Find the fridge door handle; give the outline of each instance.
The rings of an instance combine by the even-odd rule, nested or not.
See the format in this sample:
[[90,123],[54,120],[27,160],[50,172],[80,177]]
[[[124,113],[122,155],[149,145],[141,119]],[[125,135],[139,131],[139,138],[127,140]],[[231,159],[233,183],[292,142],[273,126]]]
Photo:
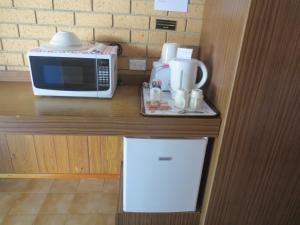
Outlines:
[[161,161],[171,161],[172,159],[172,157],[159,157],[158,160]]

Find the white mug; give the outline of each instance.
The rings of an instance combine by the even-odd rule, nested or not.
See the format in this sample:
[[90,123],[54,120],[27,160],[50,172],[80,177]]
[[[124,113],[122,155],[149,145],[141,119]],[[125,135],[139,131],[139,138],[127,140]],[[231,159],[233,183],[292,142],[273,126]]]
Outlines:
[[161,57],[160,62],[164,64],[167,64],[169,60],[174,59],[176,57],[178,45],[175,43],[164,43],[161,54]]
[[[170,71],[170,75],[171,83],[170,81],[171,90],[174,94],[178,89],[182,89],[186,90],[190,92],[193,89],[198,89],[202,87],[206,82],[208,77],[208,74],[207,69],[203,62],[200,61],[195,59],[174,59],[169,61]],[[198,67],[201,69],[202,73],[202,79],[197,83],[196,84],[197,75],[197,71]]]

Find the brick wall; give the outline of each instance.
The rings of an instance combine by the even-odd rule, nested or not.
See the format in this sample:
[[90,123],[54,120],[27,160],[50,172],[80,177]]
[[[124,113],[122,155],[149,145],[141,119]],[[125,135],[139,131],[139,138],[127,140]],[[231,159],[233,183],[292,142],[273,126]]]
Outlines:
[[[164,42],[176,42],[185,46],[193,47],[195,55],[198,54],[200,35],[201,30],[203,9],[205,0],[190,0],[189,8],[187,13],[167,12],[153,10],[153,4],[154,0],[0,0],[0,70],[27,70],[26,52],[29,48],[45,44],[58,31],[71,31],[77,34],[80,39],[88,41],[108,42],[113,41],[122,43],[123,49],[123,53],[119,60],[119,68],[121,73],[133,73],[128,71],[128,58],[147,58],[147,73],[151,70],[152,62],[160,56],[161,47]],[[155,30],[155,20],[158,18],[166,18],[178,21],[176,31]]]

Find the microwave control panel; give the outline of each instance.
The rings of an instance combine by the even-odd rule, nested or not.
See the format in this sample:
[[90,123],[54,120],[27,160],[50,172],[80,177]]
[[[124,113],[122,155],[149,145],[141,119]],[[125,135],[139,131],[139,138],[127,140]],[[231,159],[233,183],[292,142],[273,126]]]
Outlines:
[[97,60],[97,64],[98,86],[98,90],[101,91],[105,91],[109,90],[110,86],[110,69],[109,60],[107,59],[99,59]]

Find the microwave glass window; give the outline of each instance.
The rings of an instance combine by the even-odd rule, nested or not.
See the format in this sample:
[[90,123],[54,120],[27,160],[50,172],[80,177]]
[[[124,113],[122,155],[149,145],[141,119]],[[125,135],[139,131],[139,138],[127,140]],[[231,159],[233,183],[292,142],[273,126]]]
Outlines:
[[[82,84],[84,82],[84,78],[83,73],[84,75],[83,69],[80,67],[70,67],[66,66],[68,67],[64,67],[64,69],[66,76],[64,76],[64,82],[67,83],[71,84],[78,85]],[[72,77],[71,75],[72,73]]]
[[65,66],[63,67],[55,65],[45,65],[43,68],[43,73],[45,82],[51,84],[61,85],[65,83],[79,85],[83,83],[84,81],[83,73],[83,69],[81,67],[75,66]]
[[30,64],[32,68],[33,74],[32,73],[34,84],[37,88],[53,90],[80,91],[97,91],[96,68],[96,59],[69,58],[53,57],[42,57],[30,56]]
[[50,65],[47,65],[43,66],[43,78],[46,84],[47,83],[53,85],[61,85],[65,82],[63,82],[63,78],[61,74],[61,70],[60,66]]

